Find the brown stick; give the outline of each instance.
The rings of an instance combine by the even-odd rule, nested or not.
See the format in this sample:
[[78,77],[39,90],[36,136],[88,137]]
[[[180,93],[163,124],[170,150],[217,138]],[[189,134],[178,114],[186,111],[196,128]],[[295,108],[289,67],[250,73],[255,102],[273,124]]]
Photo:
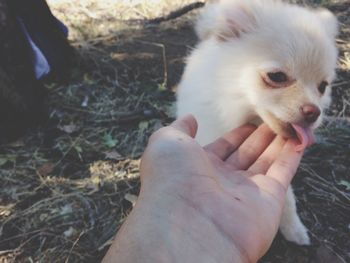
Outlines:
[[195,9],[203,7],[206,4],[202,2],[196,2],[191,4],[190,4],[183,7],[179,9],[169,13],[168,15],[152,19],[149,20],[145,23],[150,24],[158,24],[162,22],[168,21],[179,17]]

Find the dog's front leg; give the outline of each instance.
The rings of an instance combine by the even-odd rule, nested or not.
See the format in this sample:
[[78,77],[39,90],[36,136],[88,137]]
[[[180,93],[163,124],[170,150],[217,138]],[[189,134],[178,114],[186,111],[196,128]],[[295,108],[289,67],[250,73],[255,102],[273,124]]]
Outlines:
[[280,225],[280,230],[285,238],[289,241],[294,242],[299,245],[310,245],[310,239],[307,232],[307,229],[301,221],[297,213],[296,203],[295,198],[291,185],[288,189],[286,196],[285,206],[283,210]]

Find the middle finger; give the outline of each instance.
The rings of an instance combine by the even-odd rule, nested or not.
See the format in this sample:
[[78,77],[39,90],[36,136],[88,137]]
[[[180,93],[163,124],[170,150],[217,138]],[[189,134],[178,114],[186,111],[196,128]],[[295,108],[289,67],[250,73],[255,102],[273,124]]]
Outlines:
[[245,170],[249,168],[249,166],[253,164],[262,153],[270,144],[275,137],[275,135],[267,125],[263,124],[258,127],[242,144],[226,161],[228,163],[236,168],[241,170]]

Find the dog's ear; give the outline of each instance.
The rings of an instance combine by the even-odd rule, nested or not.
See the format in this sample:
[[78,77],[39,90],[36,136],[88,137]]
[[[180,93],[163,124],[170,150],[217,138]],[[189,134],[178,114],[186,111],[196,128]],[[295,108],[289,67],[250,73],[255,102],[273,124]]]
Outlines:
[[237,38],[241,36],[242,34],[247,33],[254,29],[256,26],[256,20],[252,10],[249,9],[249,5],[243,1],[239,1],[231,0],[227,1],[223,0],[219,3],[209,3],[205,8],[201,14],[196,24],[196,32],[200,39],[205,39],[209,37],[214,36],[219,40],[224,41],[228,39]]
[[[240,3],[236,3],[236,4],[232,6],[228,6],[223,10],[224,14],[225,24],[222,29],[223,40],[229,38],[240,37],[241,34],[248,33],[253,30],[257,25],[255,17],[252,10],[249,10],[249,7],[241,5]],[[219,38],[222,36],[218,36]]]
[[337,18],[328,10],[323,8],[317,10],[316,13],[320,19],[327,33],[331,38],[335,38],[338,35],[339,31]]

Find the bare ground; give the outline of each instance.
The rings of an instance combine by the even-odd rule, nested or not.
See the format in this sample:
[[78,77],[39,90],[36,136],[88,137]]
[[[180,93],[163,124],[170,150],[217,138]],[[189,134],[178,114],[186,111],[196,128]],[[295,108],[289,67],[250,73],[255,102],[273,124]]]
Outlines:
[[[49,0],[54,12],[70,26],[71,40],[77,51],[76,63],[68,83],[47,82],[51,118],[47,124],[29,131],[21,140],[0,147],[0,262],[99,262],[108,248],[114,235],[132,207],[139,189],[138,167],[139,159],[149,135],[156,129],[168,123],[173,119],[174,90],[183,70],[185,57],[195,45],[196,41],[191,25],[195,12],[158,25],[150,25],[138,20],[157,17],[191,1],[158,1],[156,11],[153,3],[140,1],[132,6],[114,0],[100,1],[81,1],[77,4],[67,0]],[[266,263],[271,262],[350,262],[350,152],[349,148],[350,136],[350,31],[350,5],[348,1],[324,2],[338,15],[342,30],[338,42],[341,51],[338,70],[338,76],[333,93],[334,99],[327,123],[318,133],[319,143],[308,150],[294,182],[301,217],[310,230],[313,244],[309,247],[294,246],[278,235],[268,253],[260,262]]]

